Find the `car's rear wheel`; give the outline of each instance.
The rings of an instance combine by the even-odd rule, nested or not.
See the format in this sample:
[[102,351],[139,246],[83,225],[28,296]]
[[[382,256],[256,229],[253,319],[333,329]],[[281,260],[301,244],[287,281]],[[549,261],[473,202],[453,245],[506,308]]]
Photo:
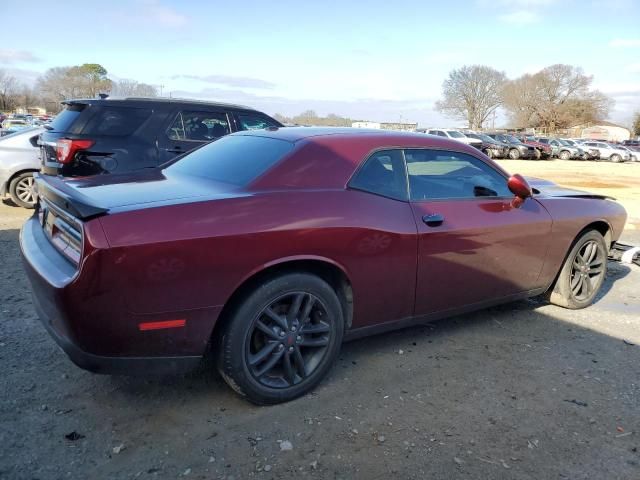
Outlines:
[[492,149],[487,149],[486,148],[485,153],[489,158],[494,158],[493,152]]
[[34,186],[35,183],[32,172],[25,172],[12,179],[9,186],[9,193],[12,201],[17,205],[21,206],[21,207],[30,209],[35,207],[36,197]]
[[511,148],[509,152],[509,158],[515,160],[519,159],[520,157],[520,151],[516,148]]
[[291,400],[312,390],[328,372],[338,354],[344,333],[344,324],[341,306],[335,291],[325,281],[313,275],[304,273],[291,273],[268,280],[248,295],[235,310],[228,322],[220,340],[218,368],[224,379],[237,392],[255,404],[274,404]]
[[539,149],[535,148],[537,149],[534,149],[535,153],[535,158],[536,160],[540,160],[542,156],[542,155]]
[[597,231],[591,230],[582,234],[574,244],[565,261],[549,296],[551,303],[570,309],[580,309],[589,306],[594,300],[606,276],[607,262],[607,247],[603,236]]
[[617,163],[621,162],[622,159],[620,155],[618,154],[614,154],[610,156],[610,160],[615,163]]
[[559,157],[562,160],[569,160],[571,156],[570,152],[565,150],[564,150],[560,152]]

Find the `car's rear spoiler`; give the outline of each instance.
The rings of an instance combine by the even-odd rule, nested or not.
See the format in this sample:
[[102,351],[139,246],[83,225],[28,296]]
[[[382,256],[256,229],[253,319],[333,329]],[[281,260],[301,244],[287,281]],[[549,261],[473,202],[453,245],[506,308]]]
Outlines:
[[79,219],[88,219],[107,213],[108,209],[91,203],[91,199],[81,193],[76,189],[68,186],[62,178],[53,176],[35,173],[34,176],[38,196],[42,196],[57,206],[68,212],[75,217]]

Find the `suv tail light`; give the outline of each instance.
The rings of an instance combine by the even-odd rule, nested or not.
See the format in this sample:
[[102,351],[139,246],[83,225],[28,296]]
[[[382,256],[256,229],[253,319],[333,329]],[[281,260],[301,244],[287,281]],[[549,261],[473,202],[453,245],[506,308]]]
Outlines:
[[59,139],[56,144],[56,154],[58,162],[65,164],[70,163],[71,161],[79,150],[84,150],[89,148],[96,143],[92,140],[85,140]]

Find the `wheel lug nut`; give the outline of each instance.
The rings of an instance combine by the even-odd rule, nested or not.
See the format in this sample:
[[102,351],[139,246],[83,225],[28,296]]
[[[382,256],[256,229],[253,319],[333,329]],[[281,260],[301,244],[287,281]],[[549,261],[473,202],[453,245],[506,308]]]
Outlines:
[[279,335],[280,337],[284,337],[285,336],[285,332],[284,331],[280,331]]
[[299,343],[302,339],[302,338],[301,336],[297,336],[296,339]]
[[294,348],[293,347],[289,347],[289,352],[293,352],[294,350]]
[[293,332],[296,332],[296,327],[295,326],[291,328],[292,333]]

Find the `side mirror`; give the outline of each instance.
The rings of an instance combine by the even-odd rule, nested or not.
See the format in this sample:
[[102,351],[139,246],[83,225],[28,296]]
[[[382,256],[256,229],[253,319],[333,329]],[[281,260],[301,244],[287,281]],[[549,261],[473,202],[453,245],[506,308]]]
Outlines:
[[526,199],[532,196],[532,190],[530,186],[526,180],[522,176],[518,174],[514,174],[509,178],[508,183],[508,188],[516,197],[512,203],[512,205],[516,208],[520,207]]

